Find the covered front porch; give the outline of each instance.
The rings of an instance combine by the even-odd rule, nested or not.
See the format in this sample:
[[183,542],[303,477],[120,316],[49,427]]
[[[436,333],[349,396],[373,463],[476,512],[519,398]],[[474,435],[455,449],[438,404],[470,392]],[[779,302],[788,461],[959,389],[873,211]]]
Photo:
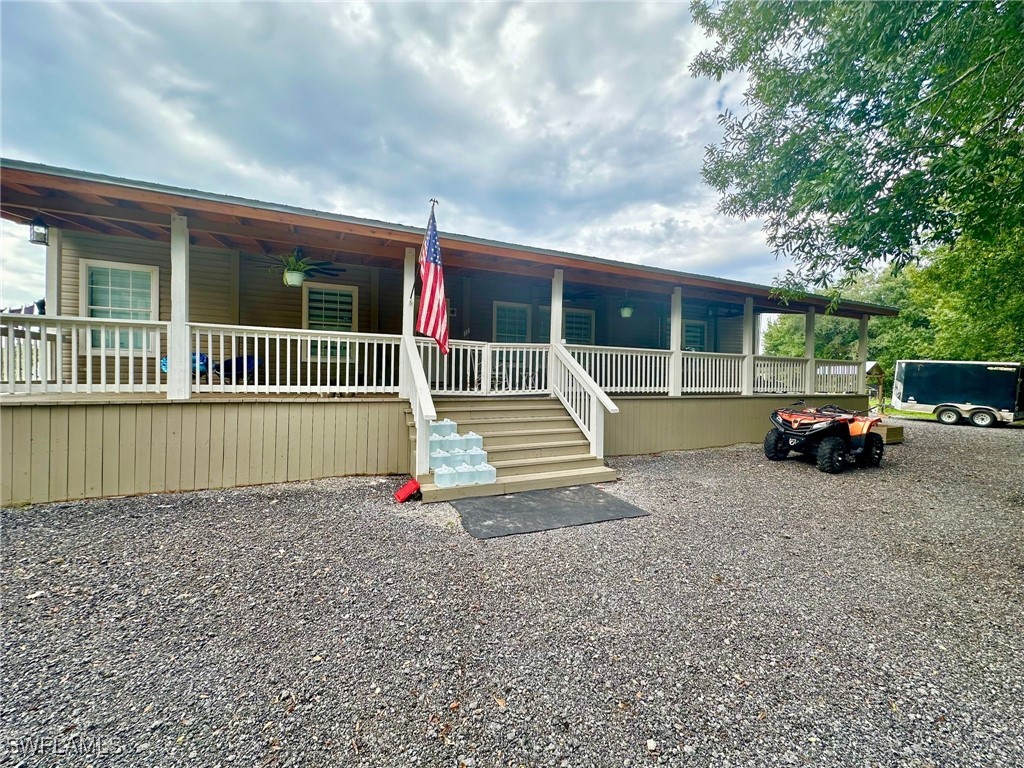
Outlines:
[[[375,398],[407,403],[413,435],[409,471],[421,475],[427,466],[426,423],[437,417],[434,398],[552,397],[563,406],[598,459],[605,455],[605,418],[620,413],[614,398],[665,400],[862,395],[869,315],[894,311],[850,302],[837,313],[860,325],[859,351],[846,361],[814,358],[815,318],[829,303],[819,296],[781,304],[767,287],[455,235],[441,235],[451,333],[450,354],[442,356],[434,341],[412,332],[417,300],[417,253],[423,230],[270,204],[5,161],[1,206],[4,217],[22,222],[41,218],[48,224],[46,316],[0,315],[0,405],[96,400],[122,405],[135,397],[181,404],[219,401],[273,403],[289,397],[338,403],[334,398]],[[763,314],[800,312],[806,319],[805,356],[796,358],[765,357],[757,348]],[[296,248],[335,267],[335,274],[288,288],[272,270],[273,256]]]

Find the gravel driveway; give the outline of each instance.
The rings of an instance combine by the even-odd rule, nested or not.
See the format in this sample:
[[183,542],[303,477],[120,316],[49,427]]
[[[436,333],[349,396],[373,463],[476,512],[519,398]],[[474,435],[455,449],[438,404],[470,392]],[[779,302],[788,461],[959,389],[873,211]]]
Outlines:
[[206,766],[453,766],[560,765],[573,766],[1021,766],[1024,759],[1024,429],[981,429],[905,421],[907,443],[889,448],[882,468],[828,477],[798,459],[769,464],[756,445],[611,460],[624,479],[605,488],[651,511],[651,517],[481,542],[466,535],[449,505],[395,505],[389,498],[398,478],[363,478],[3,510],[2,762],[29,765]]

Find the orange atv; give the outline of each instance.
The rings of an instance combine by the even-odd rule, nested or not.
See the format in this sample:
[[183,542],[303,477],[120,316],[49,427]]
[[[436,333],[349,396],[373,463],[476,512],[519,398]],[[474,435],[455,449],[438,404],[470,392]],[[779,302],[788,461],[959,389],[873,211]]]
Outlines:
[[880,465],[884,450],[884,441],[881,435],[872,431],[872,427],[881,421],[881,416],[871,416],[869,411],[849,411],[830,404],[816,409],[807,406],[802,400],[789,407],[775,410],[770,418],[774,426],[765,437],[763,445],[765,457],[773,461],[781,461],[793,450],[815,458],[820,471],[834,474],[839,473],[850,463],[861,467],[876,467]]

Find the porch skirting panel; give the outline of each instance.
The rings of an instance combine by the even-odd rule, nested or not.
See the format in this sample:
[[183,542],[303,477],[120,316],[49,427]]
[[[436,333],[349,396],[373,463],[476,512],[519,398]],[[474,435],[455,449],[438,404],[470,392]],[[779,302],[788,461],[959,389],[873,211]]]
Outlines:
[[209,489],[349,475],[405,473],[410,465],[410,443],[404,410],[408,404],[395,400],[326,399],[314,401],[215,402],[202,400],[180,403],[153,400],[145,402],[3,405],[0,409],[0,504],[6,505],[149,493]]
[[[760,443],[771,426],[768,416],[776,408],[793,403],[799,397],[792,395],[743,397],[738,396],[666,397],[637,397],[615,396],[620,413],[607,416],[605,422],[605,454],[609,456],[649,454],[675,450],[687,450],[747,443]],[[866,409],[868,405],[866,395],[829,395],[804,398],[809,405],[835,404],[847,409]]]

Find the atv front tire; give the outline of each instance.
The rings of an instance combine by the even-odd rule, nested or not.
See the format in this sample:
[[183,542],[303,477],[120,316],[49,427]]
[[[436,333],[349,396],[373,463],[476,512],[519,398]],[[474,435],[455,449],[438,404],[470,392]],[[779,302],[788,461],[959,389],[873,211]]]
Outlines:
[[872,432],[867,435],[864,449],[862,453],[858,455],[857,460],[858,466],[863,468],[880,466],[884,452],[884,440],[880,434]]
[[819,470],[831,474],[837,474],[843,472],[845,461],[846,445],[842,438],[836,437],[826,437],[819,444],[816,457]]
[[763,444],[764,455],[771,461],[779,461],[783,460],[788,456],[790,449],[786,447],[786,441],[782,432],[777,428],[772,428],[765,436]]

